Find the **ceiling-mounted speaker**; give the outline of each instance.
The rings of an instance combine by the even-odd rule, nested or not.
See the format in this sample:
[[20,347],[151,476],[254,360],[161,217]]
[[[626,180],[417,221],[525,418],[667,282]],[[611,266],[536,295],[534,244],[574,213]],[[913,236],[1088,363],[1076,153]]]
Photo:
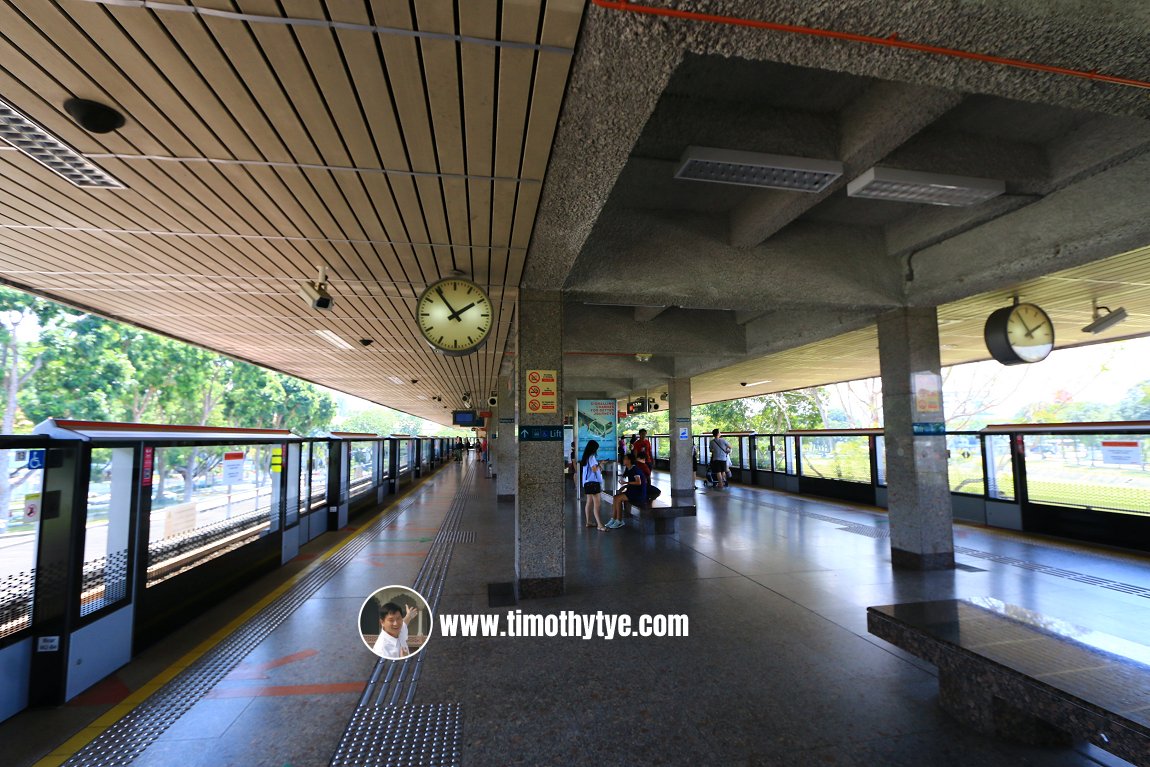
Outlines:
[[125,118],[120,112],[109,106],[88,99],[71,98],[64,102],[64,109],[81,127],[90,132],[100,134],[112,132],[124,126]]
[[496,407],[498,404],[498,397],[493,395],[489,398],[488,403],[490,407]]

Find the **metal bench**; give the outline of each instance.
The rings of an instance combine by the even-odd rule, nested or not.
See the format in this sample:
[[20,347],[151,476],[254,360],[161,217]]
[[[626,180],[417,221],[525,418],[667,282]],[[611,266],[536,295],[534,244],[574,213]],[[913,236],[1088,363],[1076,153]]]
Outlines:
[[955,717],[984,733],[1040,745],[1068,745],[1080,738],[1135,764],[1150,765],[1150,647],[1080,627],[987,597],[868,607],[868,631],[939,668],[939,704]]

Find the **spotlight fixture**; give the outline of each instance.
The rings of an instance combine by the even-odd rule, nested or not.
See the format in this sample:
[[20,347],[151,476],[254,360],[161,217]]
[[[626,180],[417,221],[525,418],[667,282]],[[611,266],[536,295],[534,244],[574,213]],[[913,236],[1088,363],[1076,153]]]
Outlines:
[[965,177],[879,167],[875,166],[847,184],[847,195],[852,197],[947,206],[971,206],[999,196],[1005,192],[1005,184],[1002,180]]
[[675,178],[813,193],[822,192],[842,176],[844,168],[840,162],[715,148],[688,146],[675,173]]
[[299,289],[299,294],[308,304],[312,308],[319,310],[331,310],[334,304],[334,299],[327,290],[327,270],[325,266],[319,268],[318,280],[314,282],[305,282]]
[[360,345],[364,347],[369,347],[374,343],[374,339],[368,338],[360,338],[359,341]]
[[101,169],[89,162],[85,157],[5,101],[0,100],[0,138],[23,153],[76,186],[115,189],[124,188],[123,184]]
[[635,358],[638,362],[645,363],[649,362],[652,358],[654,354],[646,353],[636,353]]
[[[1112,310],[1105,306],[1101,306],[1095,305],[1093,309],[1093,321],[1082,328],[1082,332],[1096,334],[1103,332],[1124,321],[1128,316],[1126,310],[1122,307]],[[1107,312],[1102,315],[1101,310]]]

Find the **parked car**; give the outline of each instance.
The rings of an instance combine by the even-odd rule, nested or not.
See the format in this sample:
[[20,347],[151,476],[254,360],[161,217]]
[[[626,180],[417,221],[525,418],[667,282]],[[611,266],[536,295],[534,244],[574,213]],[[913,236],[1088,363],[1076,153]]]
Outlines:
[[1037,444],[1029,447],[1029,452],[1042,455],[1044,457],[1047,455],[1054,455],[1058,452],[1056,446],[1045,444]]

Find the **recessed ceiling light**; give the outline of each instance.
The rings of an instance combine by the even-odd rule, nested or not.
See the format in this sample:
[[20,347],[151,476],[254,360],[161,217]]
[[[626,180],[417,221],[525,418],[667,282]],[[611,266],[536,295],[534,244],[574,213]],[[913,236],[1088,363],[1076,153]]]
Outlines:
[[403,385],[406,383],[405,380],[393,375],[391,376],[387,376],[387,379],[391,382],[396,385]]
[[315,334],[337,348],[349,350],[355,348],[347,342],[337,334],[330,330],[323,329],[313,331]]
[[78,187],[115,188],[124,188],[123,184],[101,169],[91,163],[79,153],[3,100],[0,100],[0,138],[37,162]]
[[682,157],[674,178],[815,193],[821,192],[843,175],[843,166],[840,162],[713,148],[689,146]]
[[971,206],[1004,194],[1005,184],[1000,180],[946,175],[878,167],[873,167],[847,185],[847,195],[853,197],[948,206]]
[[752,387],[766,384],[772,382],[771,378],[759,381],[739,384],[744,387]]

